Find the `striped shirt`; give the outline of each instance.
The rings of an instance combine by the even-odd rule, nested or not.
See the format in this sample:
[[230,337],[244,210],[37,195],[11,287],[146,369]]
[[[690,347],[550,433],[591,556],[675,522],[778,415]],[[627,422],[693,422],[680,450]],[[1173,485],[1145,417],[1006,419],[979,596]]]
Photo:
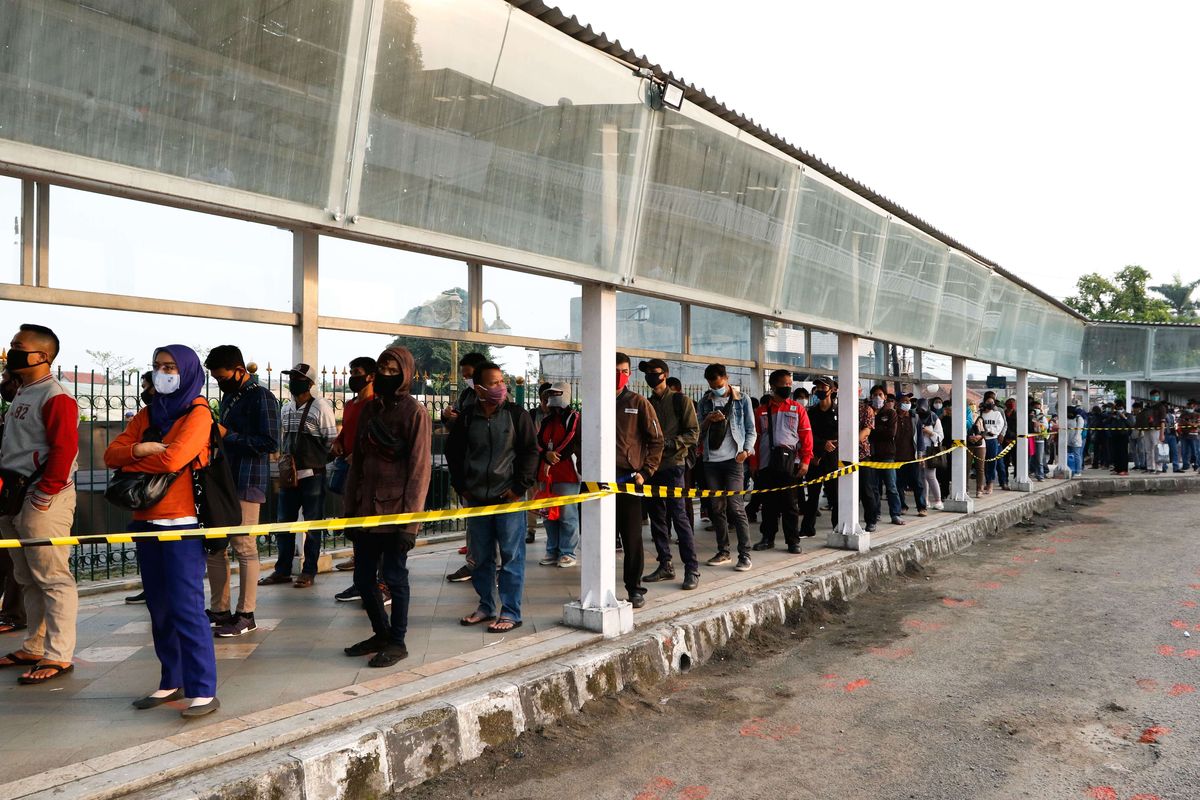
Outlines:
[[[303,406],[297,407],[295,400],[288,400],[283,406],[281,414],[282,432],[281,453],[292,453],[297,435],[300,428],[300,422],[303,417],[305,432],[320,439],[327,449],[331,446],[338,433],[333,407],[328,401],[320,397],[312,396],[312,405],[305,419]],[[311,469],[302,469],[297,472],[297,477],[301,479],[311,477],[315,472]]]

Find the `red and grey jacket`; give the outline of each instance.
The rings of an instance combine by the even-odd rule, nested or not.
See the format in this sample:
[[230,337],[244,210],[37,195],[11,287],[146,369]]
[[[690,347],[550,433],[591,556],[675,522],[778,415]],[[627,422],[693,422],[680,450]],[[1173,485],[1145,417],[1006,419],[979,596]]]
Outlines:
[[20,387],[6,413],[3,442],[0,448],[0,466],[30,477],[40,471],[40,478],[30,492],[46,500],[71,486],[77,469],[79,412],[76,400],[51,376],[47,375],[40,380]]
[[796,454],[795,463],[807,465],[813,457],[813,439],[811,426],[805,406],[791,399],[783,400],[772,398],[769,402],[761,404],[756,412],[757,450],[758,466],[762,468],[771,463],[770,451],[778,446],[793,449]]

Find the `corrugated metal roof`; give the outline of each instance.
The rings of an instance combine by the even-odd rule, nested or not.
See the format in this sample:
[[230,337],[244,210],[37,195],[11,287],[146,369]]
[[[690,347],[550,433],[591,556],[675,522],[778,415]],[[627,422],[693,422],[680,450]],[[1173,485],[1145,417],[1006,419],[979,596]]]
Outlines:
[[953,248],[976,259],[1010,280],[1042,298],[1076,318],[1087,321],[1085,317],[1056,298],[1027,282],[868,187],[725,105],[700,88],[683,80],[601,32],[596,31],[573,15],[569,17],[556,7],[548,6],[538,0],[506,0],[510,5],[573,38],[613,57],[637,67],[646,67],[657,77],[684,87],[684,96],[688,101],[744,131],[811,168],[896,217]]

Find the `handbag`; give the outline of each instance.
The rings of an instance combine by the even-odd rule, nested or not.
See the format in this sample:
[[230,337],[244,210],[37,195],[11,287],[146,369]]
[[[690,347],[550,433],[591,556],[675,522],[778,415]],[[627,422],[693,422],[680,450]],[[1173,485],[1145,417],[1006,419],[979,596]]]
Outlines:
[[[209,463],[202,467],[193,467],[192,474],[194,497],[201,526],[207,528],[226,527],[240,525],[242,518],[240,498],[215,417],[210,432],[210,452]],[[219,543],[228,543],[223,538]]]
[[[538,500],[552,498],[558,496],[552,491],[554,490],[548,474],[546,483],[540,486],[533,496],[533,500]],[[554,506],[537,510],[536,514],[544,520],[549,521],[558,521],[561,516],[561,506]]]
[[312,398],[306,403],[292,444],[291,455],[297,470],[312,469],[316,470],[325,468],[328,460],[328,450],[323,442],[319,438],[308,433],[305,428],[305,424],[316,398]]
[[768,456],[768,463],[762,468],[769,472],[790,476],[795,474],[795,465],[796,449],[784,446],[774,446],[773,417],[769,405],[766,411],[768,434],[772,444]]
[[0,516],[14,516],[20,513],[26,495],[30,487],[38,480],[45,469],[46,464],[42,464],[29,476],[25,476],[11,469],[0,469]]
[[130,510],[146,510],[158,504],[182,472],[159,473],[127,472],[117,469],[109,479],[104,495],[105,499],[116,506]]

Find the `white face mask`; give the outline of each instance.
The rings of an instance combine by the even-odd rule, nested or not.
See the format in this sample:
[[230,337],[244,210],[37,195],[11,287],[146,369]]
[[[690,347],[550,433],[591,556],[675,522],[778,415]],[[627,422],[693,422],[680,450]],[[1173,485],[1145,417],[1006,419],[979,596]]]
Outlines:
[[911,404],[907,403],[902,403],[899,408],[903,411],[910,411],[911,407]]
[[179,374],[167,374],[156,370],[153,375],[153,382],[156,393],[164,395],[168,395],[173,393],[179,389],[181,378]]
[[474,383],[473,378],[465,378],[464,380],[466,387],[470,388],[474,388],[475,384]]
[[882,397],[872,397],[871,402],[872,407],[877,410],[882,409],[886,400]]
[[547,406],[553,408],[567,408],[567,403],[565,397],[561,395],[555,395],[547,398]]

